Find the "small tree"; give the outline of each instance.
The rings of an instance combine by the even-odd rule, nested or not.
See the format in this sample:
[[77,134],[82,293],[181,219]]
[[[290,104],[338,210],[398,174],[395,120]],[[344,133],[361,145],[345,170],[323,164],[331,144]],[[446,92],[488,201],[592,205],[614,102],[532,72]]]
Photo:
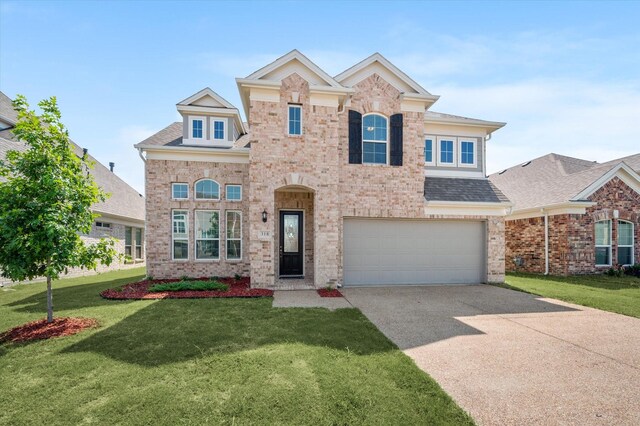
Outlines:
[[47,281],[47,322],[53,322],[52,281],[72,267],[96,268],[98,261],[108,266],[117,255],[112,239],[102,239],[96,244],[85,244],[79,234],[90,232],[95,215],[91,210],[92,204],[106,200],[106,195],[95,183],[88,169],[93,166],[85,157],[81,158],[74,152],[66,129],[61,121],[61,115],[54,97],[39,103],[42,112],[40,116],[30,110],[26,98],[20,94],[13,103],[18,115],[18,121],[12,132],[15,137],[27,144],[28,149],[24,151],[9,151],[5,160],[0,160],[0,270],[2,275],[16,281],[45,276]]

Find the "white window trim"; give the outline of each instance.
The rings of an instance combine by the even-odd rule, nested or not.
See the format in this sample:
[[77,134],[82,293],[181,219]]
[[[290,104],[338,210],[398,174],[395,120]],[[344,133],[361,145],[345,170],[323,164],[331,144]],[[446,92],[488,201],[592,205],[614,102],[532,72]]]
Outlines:
[[[194,260],[198,262],[211,262],[220,261],[221,257],[221,240],[222,240],[220,236],[221,232],[220,210],[195,209],[194,212]],[[218,214],[218,238],[198,238],[197,231],[197,212],[210,212]],[[198,258],[197,251],[197,241],[215,241],[218,240],[218,257],[209,259]]]
[[[173,182],[171,188],[171,198],[174,200],[188,200],[189,198],[189,187],[188,183],[178,182]],[[187,188],[187,194],[186,198],[175,198],[174,195],[174,186],[176,186],[177,185],[185,185]]]
[[[287,135],[295,137],[302,136],[304,132],[303,131],[303,112],[302,105],[294,104],[287,104],[287,123],[286,121],[287,129]],[[300,111],[300,134],[294,134],[290,133],[290,108],[294,107],[292,108],[298,108]]]
[[[207,119],[203,116],[190,116],[189,119],[189,130],[188,139],[190,140],[197,141],[201,141],[206,139],[206,125]],[[203,137],[199,138],[193,136],[193,121],[196,120],[202,120],[202,125],[203,127],[202,132],[202,136]]]
[[[458,138],[458,166],[468,168],[477,168],[477,140],[471,139],[462,138]],[[462,162],[462,143],[464,142],[473,144],[473,163],[468,164]]]
[[[132,236],[135,235],[137,236],[137,232],[139,229],[140,233],[140,241],[138,241],[137,237],[133,239],[133,247],[135,251],[136,256],[132,256],[135,260],[140,260],[144,258],[144,230],[141,228],[134,227],[136,228],[132,228],[133,232],[134,232]],[[140,257],[137,257],[137,248],[140,247]],[[138,246],[138,242],[140,243]]]
[[[171,253],[172,261],[176,261],[181,262],[189,261],[188,251],[189,239],[189,211],[185,209],[172,209],[171,212]],[[187,237],[185,238],[175,238],[174,219],[174,212],[186,212],[185,223],[185,230]],[[175,259],[174,244],[175,241],[187,241],[187,259]]]
[[[242,210],[237,210],[231,209],[229,210],[225,210],[225,259],[229,262],[241,262],[243,257],[243,219]],[[240,238],[229,238],[227,233],[228,223],[228,218],[227,214],[232,212],[235,213],[239,213],[240,217]],[[228,247],[227,245],[228,241],[240,241],[240,258],[234,258],[230,259],[228,256]]]
[[[437,139],[437,152],[436,163],[438,166],[451,167],[457,167],[457,137],[453,137],[439,136]],[[452,145],[453,153],[452,158],[453,162],[451,163],[441,162],[441,141],[453,141]]]
[[[211,131],[211,140],[214,141],[226,141],[227,139],[227,120],[226,120],[219,118],[212,118],[211,121],[211,127],[210,125]],[[215,138],[215,122],[219,122],[223,123],[223,137],[221,138]]]
[[[632,266],[635,262],[635,225],[633,222],[625,220],[618,220],[618,225],[617,230],[618,234],[617,237],[618,237],[616,241],[618,250],[617,256],[619,256],[619,247],[627,248],[631,247],[631,258],[632,264],[625,264],[621,266]],[[626,223],[631,225],[631,237],[632,235],[631,245],[623,245],[619,244],[620,230],[620,223]]]
[[[428,162],[426,159],[426,155],[424,161],[426,166],[435,166],[436,164],[436,158],[437,156],[436,151],[437,140],[436,136],[429,135],[425,135],[423,139],[424,141],[425,146],[426,144],[426,140],[431,140],[432,142],[432,161]],[[424,153],[424,146],[423,144],[423,155]]]
[[[595,256],[595,252],[597,248],[602,247],[608,247],[609,251],[609,264],[595,264],[596,267],[608,267],[612,266],[612,222],[609,218],[609,220],[603,220],[594,222],[594,258]],[[598,245],[596,242],[596,228],[597,224],[603,222],[609,222],[609,245]]]
[[[220,188],[221,188],[220,184],[216,180],[209,178],[204,178],[197,180],[194,184],[194,198],[195,200],[204,201],[220,201]],[[218,197],[209,199],[210,198],[198,198],[197,193],[196,186],[199,182],[206,181],[206,180],[210,180],[218,185]]]
[[[362,159],[362,164],[372,165],[376,166],[389,165],[390,157],[390,119],[383,114],[376,112],[372,112],[374,113],[369,113],[362,116],[362,123],[361,127],[362,141],[361,145]],[[386,141],[366,140],[364,138],[364,118],[370,115],[377,115],[385,118],[386,122]],[[384,163],[364,162],[364,142],[373,143],[386,143],[386,162]]]
[[[241,202],[243,197],[243,192],[242,185],[240,184],[227,184],[225,187],[225,199],[230,202]],[[240,199],[229,199],[228,194],[228,188],[231,187],[239,187],[240,189]]]
[[[134,234],[135,227],[125,226],[125,236],[123,240],[124,242],[124,253],[126,257],[127,247],[129,247],[129,252],[132,254],[128,255],[133,259],[135,259],[134,254],[135,254],[133,250],[135,246],[135,232]],[[126,244],[126,239],[127,229],[130,230],[131,234],[130,244]]]

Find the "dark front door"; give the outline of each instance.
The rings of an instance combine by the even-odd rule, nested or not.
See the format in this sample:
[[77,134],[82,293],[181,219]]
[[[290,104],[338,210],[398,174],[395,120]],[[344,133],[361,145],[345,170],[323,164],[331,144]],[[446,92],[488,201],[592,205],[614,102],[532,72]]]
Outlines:
[[303,246],[303,213],[300,211],[280,211],[280,218],[279,234],[280,244],[279,248],[280,258],[279,276],[303,276],[303,257],[304,253]]

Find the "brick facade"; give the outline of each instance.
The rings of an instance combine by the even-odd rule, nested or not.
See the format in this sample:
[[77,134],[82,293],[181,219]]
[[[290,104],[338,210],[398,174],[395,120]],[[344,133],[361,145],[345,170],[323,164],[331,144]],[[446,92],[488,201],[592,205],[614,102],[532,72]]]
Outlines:
[[[199,277],[249,275],[249,257],[247,244],[249,227],[247,194],[248,180],[248,165],[244,164],[183,161],[148,160],[146,164],[146,177],[147,271],[148,275],[159,278],[179,278],[183,276]],[[214,210],[220,212],[220,260],[213,261],[195,260],[195,239],[194,232],[195,210]],[[188,211],[189,241],[189,260],[172,260],[172,221],[171,212],[175,209]],[[226,234],[225,214],[227,210],[238,210],[242,212],[242,260],[225,260]],[[194,188],[195,182],[204,178],[214,179],[220,186],[220,201],[194,200]],[[189,187],[189,200],[173,200],[171,196],[171,183],[187,183]],[[225,184],[240,184],[243,188],[243,198],[241,202],[225,200]]]
[[[549,273],[553,275],[563,275],[597,273],[605,271],[610,267],[595,267],[595,222],[601,220],[612,220],[612,264],[616,265],[617,255],[617,232],[619,219],[634,223],[635,262],[640,264],[640,195],[615,176],[588,198],[597,205],[586,209],[586,214],[566,214],[549,216]],[[511,220],[506,221],[506,267],[508,271],[520,271],[536,273],[545,273],[544,228],[544,217],[527,219]],[[521,257],[524,263],[521,267],[517,267],[513,261],[514,257]]]

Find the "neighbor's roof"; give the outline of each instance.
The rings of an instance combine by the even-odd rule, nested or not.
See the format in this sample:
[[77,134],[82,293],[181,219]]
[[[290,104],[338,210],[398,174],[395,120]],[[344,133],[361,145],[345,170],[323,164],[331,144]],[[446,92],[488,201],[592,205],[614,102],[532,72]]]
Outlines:
[[426,177],[424,185],[424,196],[427,201],[473,202],[494,203],[508,203],[509,199],[487,179],[455,178],[431,177]]
[[[147,148],[157,146],[182,146],[183,134],[183,122],[175,122],[139,143],[134,146],[138,148]],[[232,148],[243,148],[248,147],[249,137],[247,133],[238,138],[234,143]],[[198,148],[207,148],[215,150],[225,149],[226,150],[231,149],[228,147],[223,147],[211,145],[199,145]]]
[[605,163],[599,163],[552,153],[488,176],[491,180],[514,204],[514,210],[522,210],[559,204],[575,201],[582,201],[575,199],[578,195],[613,169],[623,164],[637,172],[640,171],[640,154],[613,160]]
[[[118,216],[128,220],[145,221],[145,200],[143,196],[89,154],[87,156],[90,161],[94,162],[94,166],[91,172],[94,177],[96,183],[104,192],[112,194],[109,198],[103,202],[98,203],[93,206],[92,210],[96,212]],[[10,129],[0,130],[0,158],[5,158],[8,151],[13,150],[23,151],[27,149],[27,145],[23,142],[15,139]],[[7,102],[12,111],[11,101],[7,96],[0,92],[0,111],[7,110]],[[83,152],[82,148],[72,141],[71,141],[73,149],[78,156],[82,156]]]

